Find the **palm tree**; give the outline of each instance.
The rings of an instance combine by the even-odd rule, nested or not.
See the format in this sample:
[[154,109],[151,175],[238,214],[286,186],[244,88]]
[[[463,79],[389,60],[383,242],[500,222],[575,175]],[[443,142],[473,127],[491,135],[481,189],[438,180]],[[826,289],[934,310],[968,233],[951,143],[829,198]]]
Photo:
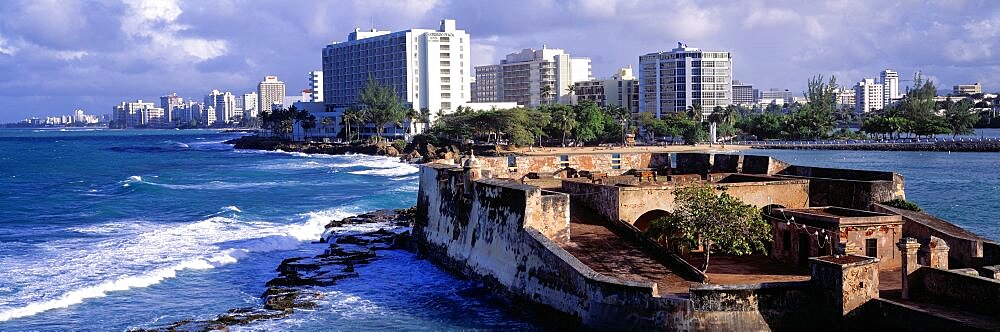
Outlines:
[[373,78],[369,78],[367,85],[361,93],[359,97],[359,101],[364,107],[365,120],[371,123],[375,126],[376,134],[376,141],[382,141],[385,127],[388,124],[400,122],[406,115],[404,108],[394,87],[388,86],[384,86]]
[[690,119],[693,120],[700,122],[702,121],[702,107],[699,103],[695,103],[692,105],[687,107],[687,114]]
[[553,88],[551,84],[546,84],[541,87],[541,89],[540,94],[542,98],[542,104],[547,104],[551,96]]
[[321,123],[324,135],[329,132],[329,128],[332,127],[335,121],[333,117],[324,117]]

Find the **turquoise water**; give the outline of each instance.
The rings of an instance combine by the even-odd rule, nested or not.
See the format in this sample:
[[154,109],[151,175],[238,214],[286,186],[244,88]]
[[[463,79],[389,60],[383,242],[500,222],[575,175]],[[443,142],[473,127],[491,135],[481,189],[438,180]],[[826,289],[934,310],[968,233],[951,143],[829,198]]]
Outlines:
[[813,166],[869,170],[891,171],[903,174],[906,198],[918,204],[926,212],[933,214],[992,240],[1000,240],[999,220],[1000,212],[1000,153],[981,153],[965,152],[959,153],[937,152],[881,151],[802,150],[750,150],[742,153],[748,154],[769,155],[793,164]]
[[[318,237],[327,221],[375,209],[408,207],[416,203],[416,167],[386,157],[310,155],[236,150],[220,142],[237,136],[209,131],[72,131],[0,130],[0,290],[0,331],[41,330],[119,330],[160,325],[184,319],[208,319],[231,308],[259,305],[259,296],[282,258],[318,254],[326,245],[309,243]],[[260,322],[236,330],[379,330],[534,329],[525,315],[486,296],[479,285],[457,279],[407,252],[387,251],[386,258],[356,269],[361,276],[324,289],[326,297],[315,311],[300,311],[286,319]],[[1000,213],[996,198],[1000,191],[1000,153],[960,153],[759,150],[748,153],[772,155],[795,164],[895,171],[906,176],[907,196],[931,212],[993,239],[1000,238],[994,217]]]
[[[309,243],[319,237],[327,221],[375,209],[410,207],[416,202],[416,167],[389,158],[365,156],[310,156],[294,153],[236,151],[221,142],[237,136],[209,131],[66,131],[0,130],[0,266],[0,330],[118,330],[161,325],[184,319],[211,318],[232,308],[257,305],[266,281],[276,276],[274,270],[283,258],[318,254],[326,245]],[[376,329],[441,330],[474,328],[525,329],[533,326],[483,295],[478,285],[451,277],[436,267],[405,252],[386,252],[387,257],[356,270],[362,276],[325,289],[325,299],[315,311],[301,311],[283,320],[260,322],[240,330],[339,330]]]

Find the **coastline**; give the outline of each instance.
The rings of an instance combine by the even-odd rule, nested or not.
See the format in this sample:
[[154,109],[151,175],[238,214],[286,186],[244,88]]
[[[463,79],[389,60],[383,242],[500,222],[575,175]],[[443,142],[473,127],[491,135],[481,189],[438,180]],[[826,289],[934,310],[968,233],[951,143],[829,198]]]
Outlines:
[[980,140],[976,141],[923,142],[919,143],[862,143],[840,144],[776,144],[772,145],[768,144],[750,144],[751,149],[775,149],[798,150],[843,150],[866,151],[914,151],[937,152],[1000,152],[1000,140]]

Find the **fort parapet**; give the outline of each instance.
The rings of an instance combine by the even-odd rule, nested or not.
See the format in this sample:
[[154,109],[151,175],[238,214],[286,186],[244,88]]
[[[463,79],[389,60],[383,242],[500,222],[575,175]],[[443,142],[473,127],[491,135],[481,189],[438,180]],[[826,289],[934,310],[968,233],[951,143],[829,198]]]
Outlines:
[[[904,197],[903,177],[894,173],[795,166],[770,157],[684,153],[582,154],[465,158],[460,165],[429,163],[421,166],[417,213],[413,232],[422,255],[462,276],[481,281],[490,288],[514,299],[556,310],[587,328],[603,330],[779,330],[859,326],[858,322],[887,311],[938,323],[939,316],[925,310],[915,314],[914,305],[897,298],[904,278],[923,298],[943,298],[942,289],[963,283],[965,289],[995,294],[994,280],[981,277],[966,282],[954,273],[932,265],[900,271],[904,253],[895,248],[911,219],[921,219],[892,212],[878,203]],[[761,209],[771,219],[775,237],[770,255],[736,256],[713,256],[714,269],[705,274],[693,268],[696,258],[643,234],[650,222],[674,211],[673,190],[695,182],[707,183]],[[989,264],[993,248],[989,241],[979,241],[981,250],[965,250],[961,255],[980,255],[954,259]],[[914,322],[883,320],[879,326],[904,327]],[[945,249],[934,252],[946,261],[954,255]],[[801,235],[785,238],[786,231],[794,225]],[[962,244],[969,240],[957,237],[948,239]]]

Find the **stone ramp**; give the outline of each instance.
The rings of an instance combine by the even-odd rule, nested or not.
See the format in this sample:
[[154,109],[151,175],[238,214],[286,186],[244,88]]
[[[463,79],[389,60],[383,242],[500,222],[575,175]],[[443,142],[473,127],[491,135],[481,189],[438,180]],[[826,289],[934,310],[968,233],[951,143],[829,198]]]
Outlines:
[[597,272],[608,276],[627,280],[653,282],[657,284],[658,295],[673,294],[687,294],[692,281],[686,280],[675,272],[668,266],[658,261],[651,255],[645,252],[636,244],[616,234],[603,224],[600,218],[591,212],[573,206],[571,210],[571,219],[570,242],[561,246],[571,254]]

